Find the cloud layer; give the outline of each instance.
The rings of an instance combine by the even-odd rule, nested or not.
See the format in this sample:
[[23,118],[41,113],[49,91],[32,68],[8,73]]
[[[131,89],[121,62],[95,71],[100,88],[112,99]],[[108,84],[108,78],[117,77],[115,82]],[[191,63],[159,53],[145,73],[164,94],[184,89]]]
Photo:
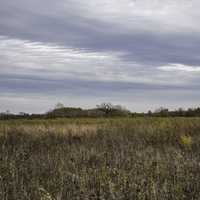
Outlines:
[[197,94],[200,83],[199,79],[200,69],[199,43],[200,37],[199,19],[200,15],[198,9],[200,5],[199,1],[195,0],[188,1],[184,0],[166,0],[162,1],[154,0],[92,0],[62,0],[57,2],[52,0],[39,1],[27,0],[10,1],[0,0],[1,5],[0,12],[0,111],[10,108],[16,112],[23,110],[31,112],[44,111],[60,100],[67,105],[76,106],[94,106],[102,101],[109,101],[124,104],[133,110],[142,111],[155,108],[164,105],[171,108],[179,106],[185,107],[198,105],[199,98]]

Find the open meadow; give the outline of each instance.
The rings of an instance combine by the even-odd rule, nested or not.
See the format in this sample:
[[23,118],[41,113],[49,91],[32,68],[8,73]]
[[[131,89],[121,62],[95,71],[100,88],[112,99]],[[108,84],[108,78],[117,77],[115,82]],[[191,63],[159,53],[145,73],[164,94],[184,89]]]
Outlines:
[[85,200],[89,199],[94,200],[183,200],[192,200],[200,199],[200,118],[130,118],[91,118],[36,120],[18,120],[0,121],[0,200],[76,200],[80,199]]

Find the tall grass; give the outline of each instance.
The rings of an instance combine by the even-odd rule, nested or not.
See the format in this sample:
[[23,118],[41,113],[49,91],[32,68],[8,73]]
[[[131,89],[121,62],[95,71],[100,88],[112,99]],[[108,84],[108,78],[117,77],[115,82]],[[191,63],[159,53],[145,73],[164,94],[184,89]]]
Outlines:
[[127,118],[104,119],[68,119],[46,120],[17,120],[0,122],[0,200],[66,200],[89,199],[128,200],[132,199],[145,200],[161,200],[170,199],[185,200],[199,199],[200,193],[200,119],[196,118]]

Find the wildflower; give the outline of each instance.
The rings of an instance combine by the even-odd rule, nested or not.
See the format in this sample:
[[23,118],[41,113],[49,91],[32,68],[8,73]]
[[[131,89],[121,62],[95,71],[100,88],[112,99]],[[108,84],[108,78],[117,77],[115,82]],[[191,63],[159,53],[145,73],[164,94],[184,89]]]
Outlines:
[[184,146],[191,146],[193,141],[192,142],[192,137],[191,136],[183,135],[180,137],[180,143]]

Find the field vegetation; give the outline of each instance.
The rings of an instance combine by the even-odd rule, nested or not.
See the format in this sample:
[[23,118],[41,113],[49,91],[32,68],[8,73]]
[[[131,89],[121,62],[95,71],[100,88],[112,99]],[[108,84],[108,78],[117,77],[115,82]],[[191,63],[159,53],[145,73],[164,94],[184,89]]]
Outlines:
[[10,120],[0,121],[0,200],[89,200],[192,200],[200,199],[200,118],[171,118],[143,117],[139,118],[125,117],[117,117],[113,118],[74,118],[66,119]]

